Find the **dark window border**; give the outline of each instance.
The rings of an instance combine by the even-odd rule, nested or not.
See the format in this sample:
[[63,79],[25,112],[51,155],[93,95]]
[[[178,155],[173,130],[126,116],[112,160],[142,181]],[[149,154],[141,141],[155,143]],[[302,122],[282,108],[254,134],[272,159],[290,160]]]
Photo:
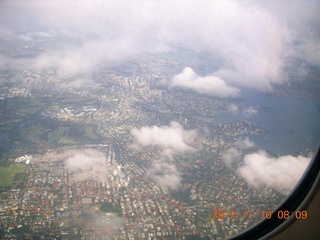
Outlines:
[[282,204],[275,210],[273,212],[272,217],[268,220],[266,219],[257,224],[245,231],[237,235],[230,238],[229,239],[239,240],[244,239],[246,240],[251,239],[269,239],[283,231],[295,221],[293,218],[286,220],[278,218],[276,213],[280,210],[288,210],[290,213],[299,210],[305,210],[317,192],[319,188],[320,184],[320,147],[319,147],[316,154],[311,161],[302,177],[298,183],[295,188]]

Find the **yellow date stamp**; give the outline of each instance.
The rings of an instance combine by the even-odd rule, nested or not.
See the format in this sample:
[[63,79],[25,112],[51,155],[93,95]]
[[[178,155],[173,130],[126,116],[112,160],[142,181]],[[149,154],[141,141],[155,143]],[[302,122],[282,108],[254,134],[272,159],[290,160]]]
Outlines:
[[302,219],[303,220],[307,219],[308,215],[308,214],[307,210],[297,210],[293,212],[291,212],[287,210],[280,210],[272,212],[271,210],[264,210],[255,212],[252,210],[246,210],[242,211],[230,210],[216,209],[212,209],[212,219],[237,219],[241,218],[244,219],[267,219],[276,218],[285,220],[289,219],[293,219],[293,218],[298,220]]

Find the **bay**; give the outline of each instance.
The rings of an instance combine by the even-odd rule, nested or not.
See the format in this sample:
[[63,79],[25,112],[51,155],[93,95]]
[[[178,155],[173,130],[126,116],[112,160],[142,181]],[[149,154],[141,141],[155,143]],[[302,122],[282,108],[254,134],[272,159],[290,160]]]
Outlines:
[[253,123],[258,127],[266,129],[265,135],[259,136],[251,136],[250,139],[254,141],[257,146],[278,155],[296,154],[301,151],[308,148],[315,150],[318,148],[320,136],[320,112],[317,110],[316,101],[311,99],[303,99],[299,93],[284,93],[278,96],[270,95],[260,92],[246,89],[242,91],[243,100],[235,103],[239,110],[236,114],[228,111],[224,111],[218,112],[214,122],[230,122],[242,120],[248,121]]

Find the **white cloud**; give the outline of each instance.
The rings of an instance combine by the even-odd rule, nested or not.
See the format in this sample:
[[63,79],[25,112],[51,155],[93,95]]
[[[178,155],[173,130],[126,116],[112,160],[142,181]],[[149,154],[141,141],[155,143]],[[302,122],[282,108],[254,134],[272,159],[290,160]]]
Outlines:
[[134,139],[134,143],[131,147],[138,149],[142,146],[143,147],[159,147],[162,152],[162,157],[153,160],[151,167],[147,169],[147,177],[151,179],[156,183],[163,187],[166,187],[172,190],[178,190],[181,185],[181,173],[177,170],[176,166],[171,163],[164,162],[170,159],[175,154],[186,152],[192,152],[197,150],[194,146],[197,135],[197,130],[185,130],[179,123],[175,122],[171,122],[169,126],[163,126],[143,127],[139,129],[132,129],[131,134]]
[[30,37],[26,35],[19,35],[18,38],[24,41],[32,41],[34,40]]
[[242,155],[240,151],[236,148],[231,147],[233,148],[228,148],[222,155],[222,159],[226,165],[226,166],[231,167],[233,163],[240,162],[241,158],[242,160]]
[[319,65],[320,61],[320,44],[317,40],[313,39],[309,39],[309,41],[305,41],[297,46],[297,51],[298,51],[300,56],[304,56],[302,58],[310,63],[315,65]]
[[[35,158],[34,161],[46,161],[51,162],[62,161],[64,165],[66,171],[70,171],[73,173],[69,176],[73,180],[78,180],[80,181],[93,179],[99,182],[109,182],[109,177],[113,175],[112,168],[108,162],[106,158],[105,153],[103,153],[94,149],[76,149],[64,151],[48,153],[42,156],[42,158]],[[106,215],[102,212],[90,212],[90,221],[81,222],[81,226],[83,229],[90,228],[103,228],[106,234],[110,236],[116,235],[120,228],[124,227],[124,222],[122,217],[119,217],[115,214]],[[74,217],[77,217],[78,212],[74,212]],[[80,222],[75,223],[80,225]]]
[[249,117],[257,115],[259,112],[258,110],[253,107],[247,107],[249,108],[245,108],[243,112],[243,114],[247,117]]
[[231,113],[236,114],[239,112],[239,107],[238,106],[234,104],[229,104],[231,105],[226,106],[226,110],[230,111]]
[[80,180],[93,179],[99,182],[109,182],[108,177],[112,175],[112,171],[111,166],[107,164],[107,160],[105,154],[96,150],[92,149],[83,149],[79,150],[70,150],[63,152],[52,154],[54,153],[46,154],[43,159],[54,162],[55,161],[63,161],[66,169],[73,172],[73,176],[76,180]]
[[102,62],[117,63],[126,58],[133,55],[137,51],[130,41],[121,41],[124,39],[119,39],[119,41],[110,41],[99,39],[82,44],[75,46],[61,48],[57,50],[50,50],[36,57],[29,62],[27,64],[33,68],[40,69],[48,68],[53,66],[57,68],[57,75],[64,77],[68,77],[76,75],[80,73],[85,73],[94,69],[99,66]]
[[152,166],[147,171],[147,177],[151,178],[152,179],[158,184],[163,187],[166,187],[172,190],[178,190],[181,186],[181,174],[174,165],[171,165],[165,162],[160,162],[154,161]]
[[[48,65],[56,65],[62,74],[76,74],[80,71],[91,71],[104,61],[111,63],[124,60],[134,55],[152,52],[167,51],[178,45],[198,51],[203,51],[220,57],[223,61],[220,69],[216,71],[212,70],[211,77],[205,77],[201,78],[203,82],[210,81],[206,78],[221,79],[215,81],[223,86],[244,86],[264,90],[270,90],[274,84],[286,82],[284,66],[289,63],[288,59],[300,58],[319,66],[320,60],[317,54],[319,50],[320,36],[319,32],[320,22],[318,11],[320,3],[316,1],[291,1],[288,9],[288,1],[270,1],[266,3],[261,1],[140,1],[62,1],[14,1],[2,0],[0,4],[0,32],[6,32],[6,39],[14,33],[30,31],[47,33],[53,36],[63,36],[68,38],[68,49],[56,47],[54,51],[46,48],[47,53],[34,60],[40,64],[39,60],[47,60]],[[36,38],[35,34],[28,37]]]
[[107,181],[107,177],[111,175],[111,169],[107,167],[107,162],[105,154],[101,152],[95,150],[89,149],[85,149],[81,151],[72,151],[67,154],[71,155],[65,159],[65,167],[69,170],[73,171],[75,178],[81,180],[93,178],[100,182]]
[[14,36],[14,32],[10,29],[6,27],[0,25],[0,40],[11,40]]
[[255,146],[254,142],[249,139],[249,137],[245,136],[247,137],[241,137],[232,145],[235,147],[231,147],[225,150],[222,155],[222,159],[226,165],[226,166],[230,167],[235,163],[239,163],[241,162],[243,158],[243,154],[241,150],[247,150],[254,147]]
[[97,208],[100,204],[94,206],[96,211],[90,211],[84,207],[85,216],[80,212],[75,210],[72,212],[73,216],[73,219],[76,219],[72,225],[76,228],[80,228],[84,231],[91,229],[98,229],[98,231],[93,232],[91,235],[92,238],[97,239],[101,239],[106,238],[107,235],[109,239],[116,239],[119,234],[119,232],[124,226],[124,221],[123,217],[119,217],[116,213],[107,213],[102,211],[98,211]]
[[241,137],[233,144],[237,147],[241,149],[246,149],[254,147],[255,143],[254,145],[254,142],[249,139],[249,137]]
[[180,153],[185,152],[195,151],[193,145],[197,136],[196,130],[185,130],[179,123],[175,122],[171,122],[169,126],[163,126],[159,127],[157,126],[147,127],[143,127],[139,129],[132,129],[131,134],[134,139],[134,147],[145,146],[155,146],[160,147],[163,151],[164,156],[172,156],[172,154]]
[[[227,166],[233,169],[252,186],[257,188],[262,186],[271,188],[282,194],[287,195],[294,188],[309,164],[311,157],[297,156],[288,155],[277,157],[272,156],[263,150],[256,151],[252,148],[255,146],[254,142],[249,139],[249,137],[241,137],[234,143],[234,147],[226,149],[222,155],[222,159]],[[251,149],[251,153],[246,154],[249,149]]]
[[28,33],[28,37],[29,36],[45,38],[50,38],[54,37],[54,35],[47,32],[41,31],[37,32],[32,32]]
[[232,113],[233,114],[238,114],[240,111],[242,115],[247,118],[250,117],[254,116],[258,114],[259,114],[259,110],[256,108],[252,106],[244,108],[243,110],[242,108],[240,109],[237,105],[233,104],[231,104],[226,106],[226,110]]
[[300,179],[302,175],[306,169],[311,159],[300,155],[296,157],[290,155],[278,157],[274,157],[268,156],[267,152],[260,151],[260,152],[249,154],[244,157],[244,165],[238,168],[237,172],[251,185],[255,187],[266,186],[274,189],[283,194],[288,194],[295,186]]
[[200,93],[218,97],[226,98],[231,97],[235,97],[239,95],[240,91],[239,89],[229,86],[220,78],[215,76],[207,76],[203,77],[199,76],[189,67],[185,67],[183,71],[179,74],[174,76],[170,85],[174,87],[179,87],[193,90]]
[[90,221],[84,221],[83,225],[81,227],[82,229],[95,228],[102,229],[105,231],[105,235],[106,235],[110,238],[112,238],[115,233],[116,236],[119,230],[119,229],[123,227],[124,225],[124,219],[114,214],[107,215],[103,213],[90,212],[89,214],[90,218]]
[[295,1],[290,1],[290,9],[288,9],[288,1],[261,1],[257,2],[258,7],[261,7],[272,13],[278,17],[290,32],[291,42],[292,43],[291,48],[288,47],[287,51],[289,52],[290,57],[301,59],[309,63],[319,66],[320,62],[319,52],[320,50],[320,28],[319,1],[307,1],[297,0]]
[[70,81],[63,83],[63,86],[66,88],[75,89],[79,89],[84,87],[84,86],[86,87],[91,85],[92,87],[93,81],[94,80],[87,78],[75,78]]

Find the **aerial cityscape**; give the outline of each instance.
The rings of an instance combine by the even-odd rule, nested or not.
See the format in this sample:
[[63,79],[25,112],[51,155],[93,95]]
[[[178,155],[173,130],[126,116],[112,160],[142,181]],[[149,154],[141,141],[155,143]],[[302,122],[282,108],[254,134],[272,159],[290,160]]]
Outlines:
[[[233,1],[204,1],[200,4],[193,1],[184,4],[178,1],[168,2],[148,1],[112,3],[108,1],[67,1],[63,5],[55,1],[26,1],[27,6],[17,1],[2,1],[0,5],[0,135],[0,239],[227,239],[242,232],[266,218],[292,191],[306,169],[319,144],[320,100],[320,59],[313,52],[319,50],[319,37],[312,31],[319,22],[312,9],[320,3],[297,1],[291,10],[279,18],[279,10],[284,6],[250,2],[240,4]],[[300,13],[303,20],[299,27],[291,18],[301,4],[306,8]],[[306,34],[301,26],[310,22],[310,36]],[[239,11],[244,17],[237,22],[234,11]],[[204,13],[192,15],[194,6]],[[154,13],[168,9],[169,13]],[[261,33],[256,26],[262,26]],[[304,35],[304,42],[298,43]]]

